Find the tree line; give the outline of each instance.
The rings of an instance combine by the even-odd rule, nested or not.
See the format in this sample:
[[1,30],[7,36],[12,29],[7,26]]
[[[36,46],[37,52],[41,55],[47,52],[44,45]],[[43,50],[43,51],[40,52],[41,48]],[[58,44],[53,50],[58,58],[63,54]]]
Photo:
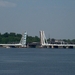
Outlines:
[[[9,33],[7,32],[3,34],[0,33],[0,43],[7,43],[5,44],[12,43],[19,43],[21,39],[22,35],[21,34],[17,34],[13,32]],[[27,41],[27,43],[36,42],[40,42],[40,38],[38,36],[34,36],[33,38],[33,36],[29,36],[27,35],[26,43]]]
[[[22,36],[21,34],[17,34],[13,32],[9,33],[7,32],[3,34],[0,33],[0,43],[7,43],[5,44],[10,43],[19,43]],[[35,37],[27,35],[27,37],[26,42],[29,43],[36,42],[40,42],[40,38],[37,36],[33,36]],[[69,40],[71,39],[62,39],[62,41],[63,41],[70,44],[75,44],[75,39]],[[50,41],[49,40],[51,41],[49,42],[54,42],[56,40],[54,38],[50,39],[50,38],[46,40]]]

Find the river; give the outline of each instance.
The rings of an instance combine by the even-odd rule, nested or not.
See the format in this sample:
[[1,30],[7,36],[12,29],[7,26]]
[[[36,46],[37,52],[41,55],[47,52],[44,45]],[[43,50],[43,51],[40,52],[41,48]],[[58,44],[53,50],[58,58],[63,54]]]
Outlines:
[[75,49],[55,49],[39,48],[7,48],[9,49],[4,48],[0,48],[0,75],[75,75]]

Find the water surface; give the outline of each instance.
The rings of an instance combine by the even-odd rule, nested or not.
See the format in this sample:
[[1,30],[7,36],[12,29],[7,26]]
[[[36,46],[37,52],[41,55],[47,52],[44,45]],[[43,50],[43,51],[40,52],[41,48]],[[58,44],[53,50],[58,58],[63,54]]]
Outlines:
[[0,48],[0,75],[75,75],[75,49],[51,49],[41,48],[43,49],[37,48],[11,48],[7,49],[3,48]]

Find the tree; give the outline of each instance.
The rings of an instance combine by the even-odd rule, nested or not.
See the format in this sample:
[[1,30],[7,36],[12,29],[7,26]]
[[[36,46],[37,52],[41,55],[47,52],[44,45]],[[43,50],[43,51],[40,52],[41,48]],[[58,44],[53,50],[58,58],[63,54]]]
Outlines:
[[55,39],[53,37],[51,40],[51,43],[55,43]]
[[7,32],[3,34],[3,37],[8,37],[9,35]]

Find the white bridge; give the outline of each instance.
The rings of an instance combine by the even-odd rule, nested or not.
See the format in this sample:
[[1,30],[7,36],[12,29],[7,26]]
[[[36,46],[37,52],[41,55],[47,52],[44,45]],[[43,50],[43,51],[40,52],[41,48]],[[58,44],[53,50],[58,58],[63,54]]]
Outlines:
[[0,44],[0,47],[7,47],[5,48],[14,47],[26,47],[26,40],[27,32],[25,31],[22,35],[22,37],[19,43],[17,44]]
[[40,41],[41,47],[54,48],[74,48],[75,46],[75,44],[61,44],[63,43],[59,44],[49,44],[47,41],[44,31],[40,31]]

